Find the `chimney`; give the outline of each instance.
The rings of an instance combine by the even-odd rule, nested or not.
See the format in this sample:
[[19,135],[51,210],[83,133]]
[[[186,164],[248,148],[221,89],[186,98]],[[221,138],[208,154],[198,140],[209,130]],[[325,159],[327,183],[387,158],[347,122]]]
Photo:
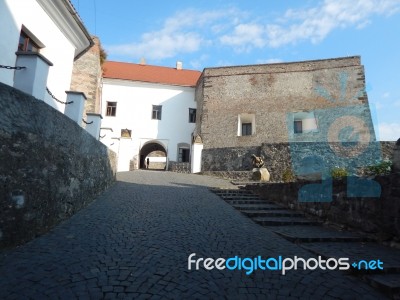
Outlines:
[[182,70],[183,63],[181,61],[177,61],[176,64],[176,69],[178,70]]
[[143,56],[140,60],[140,63],[138,64],[142,65],[146,65],[146,61],[144,57]]

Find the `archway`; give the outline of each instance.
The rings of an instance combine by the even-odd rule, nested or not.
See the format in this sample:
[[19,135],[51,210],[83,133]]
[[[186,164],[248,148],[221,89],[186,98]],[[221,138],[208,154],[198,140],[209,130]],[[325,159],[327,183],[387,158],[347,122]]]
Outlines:
[[[165,148],[159,143],[155,141],[150,141],[143,145],[140,151],[139,156],[140,157],[139,166],[140,169],[147,169],[145,168],[156,170],[165,170],[166,168],[167,156],[167,152]],[[149,162],[149,165],[147,165],[147,158]]]

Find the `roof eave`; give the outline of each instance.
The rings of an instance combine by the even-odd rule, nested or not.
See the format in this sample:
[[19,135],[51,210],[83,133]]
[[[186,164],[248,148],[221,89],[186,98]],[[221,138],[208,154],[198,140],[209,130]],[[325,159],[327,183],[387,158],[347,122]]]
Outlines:
[[124,78],[110,77],[103,76],[103,79],[119,80],[133,82],[147,83],[152,84],[156,84],[173,86],[188,87],[192,87],[192,88],[196,87],[196,84],[192,85],[188,85],[175,83],[157,82],[152,81],[136,80],[128,79]]
[[69,0],[37,0],[39,4],[45,11],[57,26],[60,30],[66,37],[75,47],[75,52],[74,56],[75,60],[81,56],[89,50],[94,44],[93,40],[91,36],[81,20],[78,15],[75,9]]

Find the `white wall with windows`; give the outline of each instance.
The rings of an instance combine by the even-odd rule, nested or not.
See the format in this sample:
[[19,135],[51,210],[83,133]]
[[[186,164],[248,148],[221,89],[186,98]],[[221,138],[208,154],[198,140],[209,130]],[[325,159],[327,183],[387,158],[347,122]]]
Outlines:
[[[24,39],[20,39],[21,31],[31,42],[26,50],[31,51],[36,51],[38,47],[38,52],[53,64],[50,68],[48,78],[47,85],[51,92],[60,100],[66,101],[66,91],[70,90],[71,77],[72,73],[74,58],[91,45],[90,36],[70,10],[69,3],[65,0],[26,0],[22,1],[8,0],[2,0],[0,3],[0,28],[2,28],[0,43],[0,65],[15,66],[17,57],[15,53],[17,52],[20,42]],[[22,72],[0,68],[0,82],[13,86],[14,84],[14,72]],[[46,93],[45,102],[62,112],[64,111],[65,105],[57,102]]]
[[[116,79],[104,78],[102,93],[102,113],[103,117],[102,128],[112,128],[113,138],[121,137],[121,130],[131,130],[131,138],[122,138],[118,146],[114,143],[113,148],[119,155],[118,171],[128,171],[131,160],[136,159],[136,168],[139,168],[139,156],[141,148],[145,143],[156,142],[162,145],[167,153],[167,161],[177,161],[181,158],[191,157],[184,149],[190,150],[191,136],[195,127],[192,114],[196,106],[194,94],[196,89],[189,87],[177,86]],[[101,132],[101,136],[105,133]]]

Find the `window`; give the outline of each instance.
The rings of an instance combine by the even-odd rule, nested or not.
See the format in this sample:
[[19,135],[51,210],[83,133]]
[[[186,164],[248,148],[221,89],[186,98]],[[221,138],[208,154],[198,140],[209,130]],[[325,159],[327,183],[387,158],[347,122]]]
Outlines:
[[237,135],[240,136],[250,136],[255,134],[255,116],[256,115],[246,113],[238,115],[238,130]]
[[293,119],[293,130],[294,134],[309,133],[318,132],[318,124],[317,120],[313,111],[302,111],[300,112],[296,112],[292,113]]
[[20,36],[18,47],[18,51],[27,52],[34,52],[38,53],[40,48],[37,43],[33,41],[31,37],[30,37],[23,31],[21,31]]
[[242,136],[245,136],[252,135],[252,124],[250,123],[242,123]]
[[190,108],[189,109],[189,123],[196,123],[196,109]]
[[108,102],[107,100],[107,105],[106,116],[116,116],[116,114],[117,102]]
[[131,138],[131,130],[127,129],[121,129],[121,137],[124,138]]
[[152,115],[152,119],[157,120],[161,120],[162,106],[154,105],[153,104]]
[[294,133],[302,133],[303,131],[302,126],[303,128],[302,124],[302,121],[300,120],[295,120],[294,123]]
[[186,148],[179,148],[178,161],[181,162],[189,162],[190,153],[190,149]]

